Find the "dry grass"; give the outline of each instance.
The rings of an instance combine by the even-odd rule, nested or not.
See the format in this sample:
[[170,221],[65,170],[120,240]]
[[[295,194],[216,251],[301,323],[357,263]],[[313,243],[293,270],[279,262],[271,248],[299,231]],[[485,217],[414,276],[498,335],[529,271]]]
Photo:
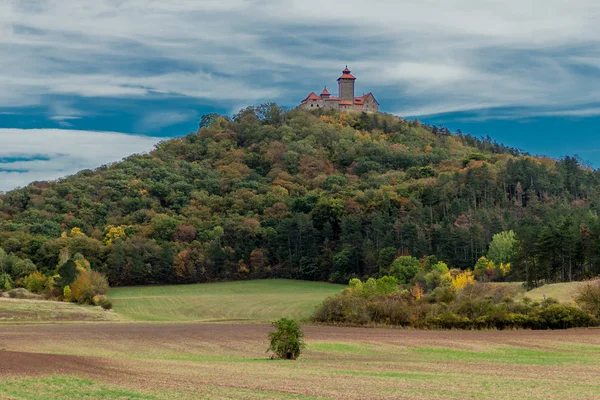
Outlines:
[[544,285],[540,287],[527,292],[525,295],[534,300],[540,301],[543,300],[545,293],[546,298],[553,298],[561,302],[568,303],[573,303],[575,295],[576,296],[578,287],[581,286],[582,282],[570,282],[566,283],[560,283]]
[[[8,354],[23,364],[30,359],[31,369],[17,363],[8,369],[0,363],[0,376],[13,376],[0,384],[0,397],[24,391],[40,376],[50,380],[35,384],[35,393],[53,390],[81,398],[83,393],[102,398],[98,393],[106,394],[105,399],[122,392],[122,398],[285,398],[394,399],[517,398],[521,399],[596,398],[600,390],[597,372],[600,368],[600,330],[479,332],[395,330],[305,326],[308,348],[299,361],[271,361],[266,354],[268,325],[172,324],[138,324],[17,326],[0,328],[0,346],[5,348],[4,365],[10,365]],[[56,371],[36,371],[37,366],[49,364],[39,353],[55,353]],[[45,398],[24,393],[13,398]]]
[[0,298],[0,324],[31,323],[47,323],[89,321],[115,321],[121,319],[113,312],[108,312],[103,310],[99,307],[85,306],[80,306],[75,304],[69,303],[50,301]]

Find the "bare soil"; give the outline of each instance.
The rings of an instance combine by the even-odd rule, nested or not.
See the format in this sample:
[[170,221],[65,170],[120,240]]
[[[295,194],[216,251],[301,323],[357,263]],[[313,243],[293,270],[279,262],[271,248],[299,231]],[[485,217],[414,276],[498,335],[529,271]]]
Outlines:
[[[600,353],[600,329],[581,329],[562,331],[427,331],[392,329],[304,326],[308,348],[298,362],[270,361],[266,353],[268,325],[107,323],[73,325],[34,325],[0,326],[0,376],[73,375],[130,388],[157,392],[175,390],[212,397],[211,390],[245,390],[243,398],[278,398],[292,395],[352,399],[377,398],[427,398],[436,399],[465,398],[488,398],[501,389],[504,395],[496,398],[594,398],[593,394],[600,391],[597,375],[600,364],[594,361]],[[489,351],[498,351],[500,360],[488,356]]]

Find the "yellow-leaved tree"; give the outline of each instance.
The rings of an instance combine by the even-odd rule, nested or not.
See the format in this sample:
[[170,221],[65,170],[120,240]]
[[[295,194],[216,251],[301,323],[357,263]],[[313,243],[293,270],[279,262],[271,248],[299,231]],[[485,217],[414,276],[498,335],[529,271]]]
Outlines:
[[108,225],[105,229],[104,243],[109,244],[111,244],[114,240],[118,238],[125,237],[126,233],[123,227],[122,226],[118,226]]
[[451,275],[452,281],[452,286],[456,291],[460,291],[464,289],[468,285],[475,284],[475,279],[471,270],[465,270],[455,275]]

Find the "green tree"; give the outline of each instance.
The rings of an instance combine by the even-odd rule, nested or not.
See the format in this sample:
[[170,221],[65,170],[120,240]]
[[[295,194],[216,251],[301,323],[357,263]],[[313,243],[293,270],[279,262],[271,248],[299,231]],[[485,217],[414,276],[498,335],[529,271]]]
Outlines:
[[296,360],[300,355],[302,350],[306,347],[303,340],[304,334],[299,324],[294,319],[282,318],[272,323],[276,330],[277,331],[269,333],[270,345],[266,352],[271,351],[279,358],[281,359]]
[[497,264],[505,264],[513,262],[515,254],[517,242],[515,231],[509,230],[511,231],[505,231],[494,235],[487,254],[487,258],[493,261]]
[[60,278],[57,282],[60,287],[64,287],[70,285],[76,278],[78,273],[76,264],[73,260],[69,259],[68,261],[63,264],[59,267],[57,272]]
[[400,256],[395,259],[392,264],[390,270],[390,275],[396,278],[400,284],[404,284],[409,283],[412,278],[414,278],[419,271],[419,262],[417,258],[410,256]]

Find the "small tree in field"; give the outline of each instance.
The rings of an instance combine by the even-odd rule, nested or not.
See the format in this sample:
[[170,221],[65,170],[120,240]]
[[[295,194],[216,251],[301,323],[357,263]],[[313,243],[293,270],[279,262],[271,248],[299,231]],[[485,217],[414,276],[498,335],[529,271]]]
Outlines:
[[577,289],[577,294],[575,298],[576,303],[588,311],[595,316],[600,318],[600,279],[592,281],[586,282]]
[[269,333],[270,345],[267,351],[273,351],[278,358],[285,359],[294,360],[298,358],[301,352],[305,348],[305,344],[303,340],[304,334],[299,324],[294,319],[282,318],[273,322],[273,326],[278,330],[274,332]]

